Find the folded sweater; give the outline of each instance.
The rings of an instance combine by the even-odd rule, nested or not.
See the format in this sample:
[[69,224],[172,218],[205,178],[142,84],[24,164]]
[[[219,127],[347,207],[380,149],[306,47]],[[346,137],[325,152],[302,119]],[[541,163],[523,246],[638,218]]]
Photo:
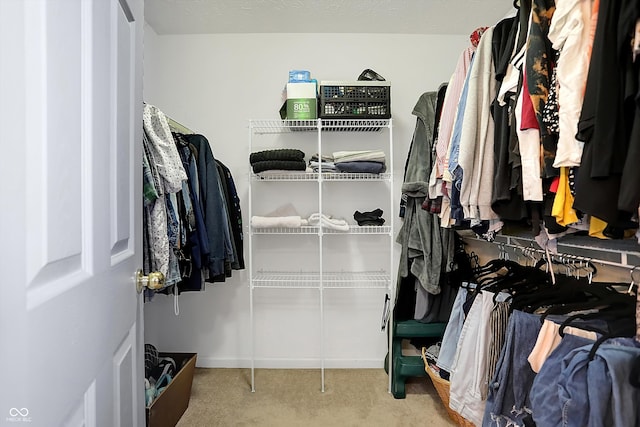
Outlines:
[[257,162],[266,161],[277,160],[281,161],[298,160],[304,160],[305,153],[300,150],[296,149],[275,149],[273,150],[268,150],[256,152],[250,154],[250,164],[252,165]]
[[363,151],[338,151],[332,153],[335,163],[359,161],[370,161],[384,163],[385,161],[385,153],[382,151],[365,150]]
[[252,164],[252,168],[254,173],[258,173],[269,170],[277,170],[300,171],[304,171],[306,168],[306,164],[304,160],[267,160],[265,161],[258,161]]
[[352,173],[365,173],[378,174],[384,172],[386,168],[384,163],[375,162],[367,161],[355,161],[351,162],[336,163],[336,167],[337,171],[341,172]]

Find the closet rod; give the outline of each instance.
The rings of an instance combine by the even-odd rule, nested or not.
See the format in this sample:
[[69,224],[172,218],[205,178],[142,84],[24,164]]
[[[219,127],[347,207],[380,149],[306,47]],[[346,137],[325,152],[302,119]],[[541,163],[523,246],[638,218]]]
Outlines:
[[[634,268],[634,266],[628,262],[628,253],[623,251],[616,251],[600,249],[597,249],[575,245],[563,247],[570,249],[572,253],[562,252],[558,252],[557,256],[563,256],[568,257],[577,256],[585,260],[598,264],[627,269]],[[592,252],[606,254],[604,253],[613,254],[620,257],[620,261],[615,261],[604,259],[600,257],[592,255]],[[524,246],[516,238],[507,236],[508,242],[515,245]],[[640,257],[640,253],[636,253],[635,255],[631,254],[636,257]],[[558,242],[558,246],[562,246],[562,244]],[[543,254],[544,250],[540,249]]]
[[521,245],[516,242],[515,244],[498,242],[497,245],[500,251],[499,257],[503,259],[503,254],[509,256],[505,249],[508,247],[519,251],[523,256],[531,258],[531,255],[536,254],[540,255],[542,260],[549,257],[563,265],[572,265],[576,262],[585,263],[598,263],[599,260],[577,255],[564,253],[547,253],[545,250],[531,246],[525,246]]
[[[625,251],[599,248],[570,244],[564,244],[558,241],[558,247],[565,250],[552,255],[563,256],[569,259],[579,257],[584,261],[587,260],[593,263],[615,267],[629,269],[636,268],[640,263],[640,251]],[[544,250],[538,247],[533,246],[536,242],[531,238],[497,235],[494,241],[492,242],[473,236],[461,236],[466,239],[470,239],[499,246],[504,244],[508,247],[522,250],[529,249],[541,254],[546,255]],[[606,255],[615,259],[603,259],[602,255]],[[528,242],[524,245],[522,242]]]
[[171,129],[179,133],[186,134],[193,134],[194,132],[185,126],[168,116],[166,116],[167,121]]

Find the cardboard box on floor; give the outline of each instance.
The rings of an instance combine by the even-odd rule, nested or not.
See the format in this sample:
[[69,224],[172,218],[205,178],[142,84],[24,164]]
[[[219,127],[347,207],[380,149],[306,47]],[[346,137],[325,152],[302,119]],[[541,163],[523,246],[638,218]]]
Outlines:
[[160,353],[158,357],[170,357],[174,359],[179,370],[173,379],[167,387],[152,403],[146,410],[147,427],[174,427],[178,422],[188,407],[191,393],[193,378],[197,355],[196,353]]

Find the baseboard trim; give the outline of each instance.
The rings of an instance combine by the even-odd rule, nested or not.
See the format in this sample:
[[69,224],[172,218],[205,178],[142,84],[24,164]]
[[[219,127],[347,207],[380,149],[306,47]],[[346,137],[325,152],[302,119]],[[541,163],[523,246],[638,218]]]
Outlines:
[[[255,359],[254,364],[255,368],[280,369],[320,369],[320,359]],[[360,359],[356,360],[350,359],[328,359],[323,362],[326,369],[375,369],[384,367],[384,361],[379,359]],[[202,368],[251,368],[251,360],[247,359],[223,359],[211,357],[203,357],[198,354],[196,366]]]

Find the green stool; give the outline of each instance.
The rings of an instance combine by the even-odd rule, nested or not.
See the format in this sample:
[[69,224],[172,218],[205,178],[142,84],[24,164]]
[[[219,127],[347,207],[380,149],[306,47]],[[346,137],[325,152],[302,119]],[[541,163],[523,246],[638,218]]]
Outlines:
[[[394,326],[392,346],[393,361],[392,368],[392,393],[395,399],[402,399],[406,397],[405,382],[408,377],[427,377],[424,362],[421,356],[410,356],[402,354],[402,339],[421,338],[442,337],[446,327],[446,323],[422,323],[415,320],[406,320],[402,321],[394,321]],[[388,374],[388,353],[385,360],[385,370]]]

